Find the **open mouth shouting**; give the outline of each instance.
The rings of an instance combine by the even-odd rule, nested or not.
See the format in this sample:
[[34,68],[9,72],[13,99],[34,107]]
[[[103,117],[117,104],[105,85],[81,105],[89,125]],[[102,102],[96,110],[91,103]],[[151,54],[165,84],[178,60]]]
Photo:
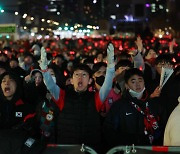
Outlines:
[[82,87],[83,85],[82,81],[79,81],[78,83],[78,87]]
[[5,87],[3,90],[4,95],[7,96],[11,95],[11,88],[9,87]]

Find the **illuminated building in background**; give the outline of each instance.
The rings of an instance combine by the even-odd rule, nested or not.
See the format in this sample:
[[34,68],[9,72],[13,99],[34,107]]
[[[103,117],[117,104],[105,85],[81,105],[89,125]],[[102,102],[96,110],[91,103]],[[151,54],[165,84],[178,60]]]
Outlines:
[[144,28],[148,22],[149,21],[148,17],[148,13],[149,5],[146,4],[144,0],[111,0],[111,3],[109,3],[109,13],[111,25],[112,34],[114,32],[112,31],[121,32],[138,32]]
[[180,36],[179,31],[180,33],[180,9],[179,11],[180,1],[178,0],[149,0],[150,7],[150,11],[149,15],[150,23],[152,29],[157,31],[157,29],[161,29],[164,30],[165,34],[171,33],[173,36],[178,37]]
[[[49,33],[59,29],[60,26],[63,31],[66,23],[69,29],[72,27],[75,29],[78,24],[83,26],[80,30],[88,30],[87,26],[98,27],[98,32],[101,33],[113,34],[121,32],[133,32],[137,33],[143,29],[148,25],[151,29],[158,28],[163,28],[172,27],[173,30],[178,30],[180,27],[178,20],[179,18],[179,12],[180,0],[39,0],[7,0],[0,3],[0,23],[17,23],[20,33],[32,33],[34,36],[36,33],[45,34],[49,34]],[[174,20],[175,17],[177,20]]]
[[19,24],[19,19],[16,15],[15,17],[15,12],[18,12],[18,0],[7,0],[3,1],[1,0],[0,3],[0,24]]
[[[40,0],[42,1],[32,0],[25,1],[23,0],[19,0],[20,14],[22,15],[21,22],[21,30],[24,31],[30,30],[36,33],[38,31],[39,33],[46,34],[51,31],[52,31],[61,27],[63,28],[66,23],[67,23],[69,28],[79,24],[83,25],[83,29],[89,25],[94,26],[98,26],[102,28],[104,26],[100,26],[98,25],[103,25],[101,21],[105,19],[107,24],[108,20],[108,16],[105,17],[106,14],[108,14],[108,9],[107,11],[105,7],[106,5],[109,0],[55,0]],[[23,28],[26,27],[26,29]]]

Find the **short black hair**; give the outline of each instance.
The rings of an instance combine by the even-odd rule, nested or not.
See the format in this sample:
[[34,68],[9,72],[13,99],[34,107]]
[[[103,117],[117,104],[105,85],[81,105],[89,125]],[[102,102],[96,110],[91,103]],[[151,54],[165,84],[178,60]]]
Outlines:
[[25,52],[24,55],[24,59],[27,57],[31,57],[32,59],[33,60],[34,60],[34,56],[29,52]]
[[120,60],[116,65],[115,67],[116,71],[119,67],[124,67],[128,66],[128,67],[132,68],[133,66],[132,62],[130,60],[122,59],[124,60]]
[[125,73],[124,77],[125,83],[128,83],[128,81],[133,75],[137,75],[143,77],[144,80],[144,75],[142,71],[136,68],[132,68],[130,69],[125,71]]
[[56,55],[54,59],[58,58],[62,58],[60,59],[64,60],[64,56],[61,54],[57,54],[59,55]]
[[9,67],[6,62],[0,61],[0,68],[2,68],[6,70],[10,69],[9,68]]
[[104,62],[97,62],[99,63],[95,63],[93,66],[92,70],[93,74],[97,72],[102,66],[107,67],[107,64]]
[[89,77],[92,77],[92,71],[88,65],[84,64],[79,64],[75,66],[73,70],[73,71],[72,75],[75,71],[79,70],[83,70],[86,71],[89,75]]
[[130,59],[131,57],[130,53],[129,55],[127,51],[123,51],[125,52],[121,52],[118,56],[118,59],[122,60],[123,59]]
[[[16,73],[7,71],[3,73],[0,77],[0,83],[2,83],[3,78],[7,75],[9,75],[16,83],[16,90],[14,95],[13,98],[15,97],[16,98],[21,97],[23,94],[23,90],[22,86],[23,88],[23,84],[22,80]],[[4,100],[5,99],[6,99],[2,91],[2,89],[0,86],[0,94]]]
[[18,58],[14,57],[13,57],[8,61],[17,61],[15,62],[19,63]]
[[105,56],[105,55],[103,51],[99,49],[97,49],[97,52],[95,57],[96,57],[97,59],[98,55],[102,54],[104,58]]
[[152,49],[157,55],[157,50],[153,49],[155,48],[151,48],[147,50],[146,50],[144,54],[144,56],[145,58]]
[[170,54],[161,54],[156,58],[155,62],[155,66],[156,65],[163,62],[168,62],[173,65],[174,65],[174,64],[172,60],[172,55]]
[[90,64],[88,63],[93,64],[94,64],[94,61],[93,57],[87,57],[84,61],[83,63],[86,64]]
[[15,83],[19,83],[21,79],[20,78],[16,73],[8,71],[4,72],[2,75],[1,73],[0,79],[0,83],[2,83],[3,78],[7,75],[8,75],[13,79],[17,82]]

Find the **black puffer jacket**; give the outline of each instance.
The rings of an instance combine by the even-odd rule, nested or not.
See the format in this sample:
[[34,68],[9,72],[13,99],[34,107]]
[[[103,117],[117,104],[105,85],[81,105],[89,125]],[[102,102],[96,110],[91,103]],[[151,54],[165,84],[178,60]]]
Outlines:
[[[103,128],[103,132],[107,146],[111,149],[113,146],[122,145],[133,145],[131,144],[140,145],[150,145],[148,137],[144,133],[144,127],[145,129],[144,120],[144,115],[139,112],[130,102],[134,102],[136,104],[143,110],[146,108],[146,102],[148,101],[149,107],[150,112],[156,117],[158,116],[162,117],[164,113],[163,111],[164,111],[160,106],[155,100],[148,100],[149,99],[140,100],[134,98],[133,99],[127,91],[124,96],[118,101],[113,104],[107,117],[105,120]],[[158,139],[156,140],[157,144],[162,144],[162,140],[164,127],[164,124],[159,121],[160,131],[157,131],[160,133]],[[147,95],[147,92],[145,90],[144,95]]]
[[74,91],[75,90],[67,90],[65,96],[64,103],[64,107],[59,115],[58,120],[58,125],[57,123],[58,129],[58,144],[81,144],[83,143],[96,149],[96,146],[99,146],[101,142],[101,133],[100,116],[96,109],[95,100],[95,94],[96,93],[87,91],[79,93]]
[[25,123],[29,123],[29,119],[31,121],[35,115],[35,114],[33,111],[31,106],[23,101],[22,92],[22,84],[19,78],[16,74],[11,74],[13,73],[5,72],[7,73],[2,74],[0,78],[0,83],[1,83],[4,76],[9,75],[16,83],[16,90],[11,100],[6,99],[6,98],[3,94],[2,88],[0,86],[0,129],[13,129],[17,127],[18,128],[22,127]]
[[7,75],[9,75],[16,83],[16,89],[11,100],[6,99],[6,98],[3,94],[2,88],[0,86],[0,152],[1,154],[8,153],[20,154],[22,146],[27,138],[32,135],[33,135],[34,131],[33,131],[35,115],[30,105],[25,103],[24,102],[22,98],[22,90],[21,83],[17,76],[13,74],[7,72],[3,74],[2,74],[0,78],[0,83],[2,83],[2,79]]

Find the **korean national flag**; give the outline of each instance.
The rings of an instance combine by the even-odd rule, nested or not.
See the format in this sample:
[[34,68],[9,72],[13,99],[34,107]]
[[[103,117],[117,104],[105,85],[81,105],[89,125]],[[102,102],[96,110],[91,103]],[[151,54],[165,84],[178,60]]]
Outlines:
[[22,112],[16,112],[16,117],[22,117]]

